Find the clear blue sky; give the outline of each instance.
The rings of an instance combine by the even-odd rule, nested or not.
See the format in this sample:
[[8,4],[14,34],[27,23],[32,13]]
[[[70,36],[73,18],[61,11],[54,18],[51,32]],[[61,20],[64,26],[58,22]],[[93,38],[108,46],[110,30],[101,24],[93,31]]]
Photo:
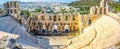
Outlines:
[[[60,2],[67,3],[72,2],[77,0],[19,0],[17,1],[26,2]],[[8,1],[15,1],[13,0],[0,0],[0,4],[4,3]]]
[[[26,2],[60,2],[67,3],[72,2],[77,0],[19,0],[17,1]],[[8,1],[15,1],[13,0],[0,0],[0,4],[2,4]],[[119,0],[114,0],[117,1]]]

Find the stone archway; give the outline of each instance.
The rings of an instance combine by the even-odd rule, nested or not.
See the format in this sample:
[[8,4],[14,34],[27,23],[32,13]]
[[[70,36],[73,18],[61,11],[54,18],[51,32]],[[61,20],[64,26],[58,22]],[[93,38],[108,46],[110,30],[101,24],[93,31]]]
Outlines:
[[46,25],[46,30],[49,31],[49,25]]
[[57,17],[55,16],[53,16],[53,21],[57,21]]
[[74,25],[73,28],[74,32],[76,29]]

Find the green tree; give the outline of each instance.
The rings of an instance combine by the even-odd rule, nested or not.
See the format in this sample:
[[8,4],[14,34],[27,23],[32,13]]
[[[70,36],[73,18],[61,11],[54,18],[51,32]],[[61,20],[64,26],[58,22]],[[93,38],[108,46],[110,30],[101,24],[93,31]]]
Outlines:
[[113,12],[116,12],[114,13],[119,12],[120,12],[120,2],[112,2],[112,4],[110,4],[111,6],[114,10]]
[[4,12],[2,11],[4,10],[0,9],[0,13]]
[[[77,8],[80,8],[79,12],[82,14],[88,14],[90,11],[90,7],[93,6],[99,6],[100,5],[100,1],[102,0],[78,0],[78,1],[70,3],[69,5]],[[120,10],[120,2],[115,2],[111,0],[108,0],[108,5],[109,5],[114,9],[116,10],[113,12],[119,12]],[[85,8],[84,9],[84,7],[85,7]],[[83,8],[83,9],[82,10],[82,8]]]
[[35,9],[36,10],[32,12],[41,12],[41,10],[42,9],[39,8]]
[[27,10],[22,10],[21,13],[25,14],[27,17],[28,19],[30,16],[30,12]]
[[[81,7],[85,6],[89,7],[94,6],[99,6],[100,5],[100,1],[102,0],[78,0],[78,1],[70,3],[69,5],[76,7]],[[112,0],[108,0],[108,4],[112,4]]]

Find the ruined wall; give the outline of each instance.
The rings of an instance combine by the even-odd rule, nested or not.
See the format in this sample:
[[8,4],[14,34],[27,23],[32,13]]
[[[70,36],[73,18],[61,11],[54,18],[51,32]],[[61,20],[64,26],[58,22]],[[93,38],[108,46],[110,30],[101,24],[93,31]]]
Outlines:
[[[72,13],[67,13],[61,14],[63,13],[57,14],[48,14],[44,13],[40,13],[38,14],[32,14],[32,16],[27,20],[29,21],[28,24],[29,28],[28,26],[28,32],[32,31],[34,29],[40,31],[42,31],[44,29],[48,31],[53,32],[53,31],[55,27],[56,24],[57,28],[57,31],[59,32],[63,31],[61,32],[65,32],[65,29],[68,28],[69,31],[79,31],[79,26],[78,28],[80,19],[78,18],[80,18],[79,14],[75,13],[71,14]],[[74,16],[74,21],[73,19]],[[67,25],[68,27],[66,27]]]

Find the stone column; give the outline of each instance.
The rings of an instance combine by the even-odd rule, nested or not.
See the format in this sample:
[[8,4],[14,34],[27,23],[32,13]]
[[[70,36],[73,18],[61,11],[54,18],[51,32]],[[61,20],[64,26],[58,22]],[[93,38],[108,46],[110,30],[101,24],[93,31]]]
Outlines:
[[97,10],[97,15],[100,15],[100,7],[98,7]]
[[109,10],[109,6],[106,6],[106,15],[108,15]]
[[95,15],[95,7],[91,7],[90,9],[90,13],[91,15]]
[[102,15],[104,15],[104,7],[102,7]]

